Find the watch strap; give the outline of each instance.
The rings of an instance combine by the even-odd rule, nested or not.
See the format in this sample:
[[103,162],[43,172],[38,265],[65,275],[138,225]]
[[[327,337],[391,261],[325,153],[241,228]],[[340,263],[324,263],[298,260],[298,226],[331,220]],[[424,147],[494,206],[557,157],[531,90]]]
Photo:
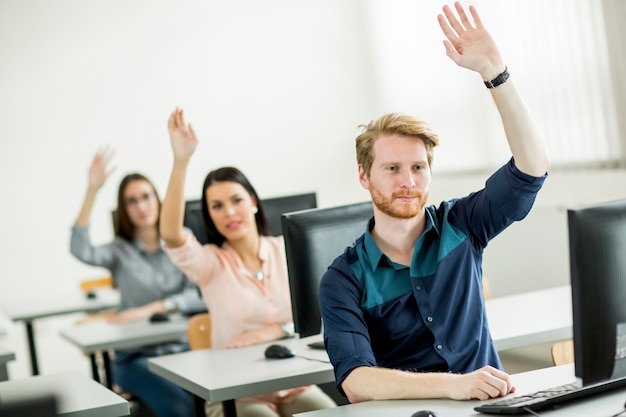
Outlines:
[[510,75],[508,71],[508,69],[505,65],[505,70],[495,78],[493,80],[489,81],[484,81],[485,86],[490,89],[493,88],[497,87],[507,81]]

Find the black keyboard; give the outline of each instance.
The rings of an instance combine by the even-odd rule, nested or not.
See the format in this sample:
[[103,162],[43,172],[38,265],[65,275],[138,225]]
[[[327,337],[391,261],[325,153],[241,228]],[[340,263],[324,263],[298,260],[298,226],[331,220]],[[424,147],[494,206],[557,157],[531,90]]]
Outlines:
[[626,386],[626,378],[612,380],[584,386],[579,382],[571,383],[555,387],[516,397],[500,399],[483,404],[474,408],[475,411],[487,414],[519,414],[526,413],[528,410],[537,411],[545,408],[558,406],[566,402],[622,387]]

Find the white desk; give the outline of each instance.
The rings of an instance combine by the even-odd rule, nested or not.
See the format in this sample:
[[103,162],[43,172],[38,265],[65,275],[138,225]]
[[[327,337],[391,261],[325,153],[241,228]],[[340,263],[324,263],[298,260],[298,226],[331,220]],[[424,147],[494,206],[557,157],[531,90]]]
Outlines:
[[10,361],[15,359],[15,355],[14,352],[5,349],[0,346],[0,381],[4,381],[8,380],[8,371],[6,363]]
[[41,376],[35,376],[22,379],[0,382],[0,402],[8,402],[48,395],[54,395],[58,401],[58,416],[105,417],[111,417],[128,416],[130,412],[128,402],[123,398],[92,380],[78,373],[70,372]]
[[106,291],[98,292],[95,298],[91,299],[86,297],[85,294],[78,292],[59,297],[47,297],[38,299],[16,300],[2,306],[3,310],[12,321],[23,321],[26,327],[28,344],[31,362],[31,371],[33,375],[39,375],[39,370],[36,349],[34,329],[33,324],[34,320],[47,317],[82,312],[90,313],[115,308],[119,303],[119,293],[116,291]]
[[[487,416],[476,412],[472,409],[481,401],[459,401],[439,399],[440,400],[409,400],[373,401],[342,406],[337,408],[301,413],[293,417],[409,417],[418,410],[430,410],[440,417]],[[626,387],[617,390],[569,403],[565,403],[559,410],[552,410],[546,409],[539,412],[542,417],[608,417],[624,409],[624,402],[626,398]],[[512,375],[513,382],[517,389],[516,393],[511,395],[519,395],[571,382],[574,378],[573,365],[558,366]]]
[[[307,343],[316,340],[321,340],[321,336],[312,336],[304,339],[288,339],[236,349],[214,349],[198,350],[177,354],[163,356],[149,359],[148,368],[153,372],[168,380],[177,384],[196,396],[209,401],[223,401],[225,417],[235,416],[234,399],[306,385],[325,383],[334,381],[334,373],[325,350],[308,349]],[[274,343],[284,344],[296,351],[297,357],[279,360],[269,360],[264,357],[264,352],[267,346]],[[302,357],[315,359],[310,360]]]
[[[204,350],[149,359],[149,369],[184,388],[196,396],[209,401],[224,401],[225,416],[234,416],[234,398],[263,393],[303,385],[325,383],[335,381],[331,364],[313,363],[300,358],[276,362],[264,360],[263,352],[267,344],[242,349]],[[540,343],[572,338],[571,298],[569,285],[555,288],[496,298],[487,301],[487,314],[494,343],[498,351]],[[328,360],[325,352],[314,351],[305,346],[312,339],[320,340],[320,335],[304,339],[284,341],[296,350]]]
[[571,286],[562,286],[547,289],[494,298],[486,301],[486,307],[490,330],[496,349],[500,351],[525,346],[568,339],[572,339],[572,317]]
[[93,376],[96,381],[100,381],[95,354],[101,351],[103,359],[106,377],[106,384],[110,389],[112,385],[110,361],[108,349],[129,349],[176,340],[186,336],[188,319],[179,315],[171,315],[169,321],[163,322],[151,323],[147,320],[120,324],[111,323],[104,321],[100,321],[74,325],[59,331],[62,337],[78,347],[84,353],[90,355]]

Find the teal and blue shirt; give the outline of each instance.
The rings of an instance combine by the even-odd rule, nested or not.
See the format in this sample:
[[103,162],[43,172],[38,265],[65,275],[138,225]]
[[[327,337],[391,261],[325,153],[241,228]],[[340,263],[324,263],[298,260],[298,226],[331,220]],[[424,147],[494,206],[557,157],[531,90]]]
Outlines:
[[433,371],[467,373],[488,365],[503,369],[492,341],[486,316],[482,288],[482,254],[489,241],[515,221],[521,220],[528,214],[546,177],[533,177],[518,171],[512,159],[488,179],[484,188],[463,198],[443,202],[438,206],[426,207],[426,228],[416,243],[410,267],[394,263],[377,246],[370,233],[375,224],[372,217],[364,234],[330,265],[320,284],[320,303],[326,347],[335,372],[337,386],[342,393],[341,384],[353,369],[362,366],[373,366],[421,372]]

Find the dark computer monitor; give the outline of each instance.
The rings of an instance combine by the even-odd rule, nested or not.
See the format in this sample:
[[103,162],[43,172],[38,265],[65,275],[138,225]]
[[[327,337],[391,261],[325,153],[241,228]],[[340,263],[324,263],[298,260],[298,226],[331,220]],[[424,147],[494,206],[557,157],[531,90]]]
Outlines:
[[[282,234],[281,219],[281,214],[294,211],[314,208],[317,207],[317,200],[315,192],[261,199],[263,204],[269,224],[269,234],[272,236],[278,236]],[[184,225],[192,231],[202,245],[208,241],[203,218],[201,200],[188,200],[185,206]]]
[[35,396],[31,398],[23,397],[25,398],[5,400],[1,394],[0,397],[0,416],[5,417],[56,417],[58,412],[58,401],[55,396],[49,395]]
[[612,380],[626,377],[626,199],[598,204],[586,207],[568,210],[568,222],[573,315],[573,327],[576,376],[582,379],[583,385]]
[[321,317],[319,305],[319,286],[321,278],[334,259],[343,253],[346,247],[353,245],[356,239],[365,232],[368,220],[373,216],[372,202],[367,202],[328,208],[308,210],[283,214],[282,219],[282,227],[285,244],[295,331],[302,337],[318,334],[321,330]]

